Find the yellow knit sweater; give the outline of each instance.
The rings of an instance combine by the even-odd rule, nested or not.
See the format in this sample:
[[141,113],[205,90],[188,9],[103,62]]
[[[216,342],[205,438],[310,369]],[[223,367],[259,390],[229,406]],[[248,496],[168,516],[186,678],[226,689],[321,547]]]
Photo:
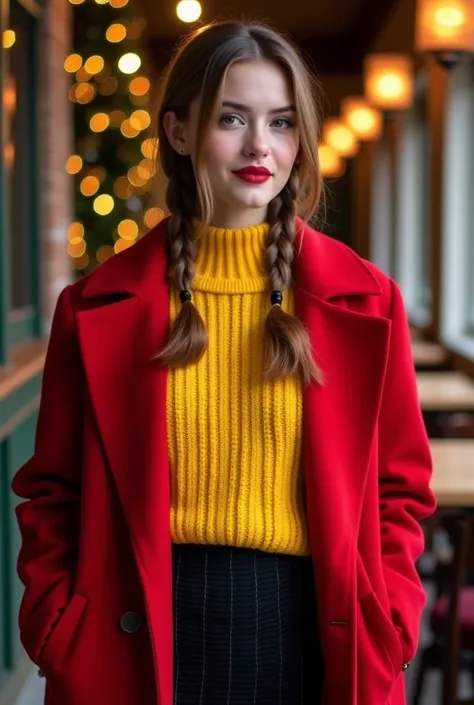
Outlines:
[[[255,548],[265,551],[308,555],[309,547],[304,506],[303,474],[301,466],[302,416],[302,389],[299,379],[270,382],[262,379],[262,358],[264,321],[270,307],[270,291],[263,258],[268,225],[236,230],[209,228],[200,232],[197,241],[196,275],[192,288],[193,300],[208,329],[209,343],[207,351],[198,363],[184,368],[168,370],[167,420],[171,481],[171,539],[178,543],[221,544]],[[173,286],[170,304],[170,319],[173,324],[181,305],[178,292]],[[293,314],[294,298],[292,290],[284,292],[283,309]]]

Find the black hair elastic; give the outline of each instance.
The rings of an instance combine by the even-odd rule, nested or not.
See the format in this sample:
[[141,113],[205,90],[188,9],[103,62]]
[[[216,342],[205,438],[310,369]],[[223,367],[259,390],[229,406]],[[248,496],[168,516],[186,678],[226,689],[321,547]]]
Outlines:
[[185,303],[186,302],[191,301],[192,297],[191,292],[186,289],[182,289],[179,294],[181,303]]
[[283,298],[282,292],[279,290],[273,290],[271,294],[271,301],[272,305],[281,305]]

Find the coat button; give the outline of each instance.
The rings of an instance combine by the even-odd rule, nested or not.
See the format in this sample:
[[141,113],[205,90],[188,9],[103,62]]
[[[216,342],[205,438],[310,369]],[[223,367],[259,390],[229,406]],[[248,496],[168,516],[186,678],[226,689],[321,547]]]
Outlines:
[[402,670],[406,670],[410,667],[411,663],[412,662],[405,662],[407,663],[403,663],[402,668]]
[[43,678],[45,677],[43,671],[42,673],[41,669],[38,669],[37,674],[37,675],[39,678]]
[[137,613],[132,611],[128,611],[121,616],[120,622],[120,626],[123,631],[130,634],[136,633],[140,629],[142,622],[140,615]]

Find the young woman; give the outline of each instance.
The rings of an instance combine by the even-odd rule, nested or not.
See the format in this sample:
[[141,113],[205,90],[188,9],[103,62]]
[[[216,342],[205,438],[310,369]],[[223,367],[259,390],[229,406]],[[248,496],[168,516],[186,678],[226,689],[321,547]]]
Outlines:
[[343,245],[309,228],[296,212],[308,218],[318,207],[321,187],[317,157],[318,129],[314,81],[291,43],[264,25],[225,21],[199,29],[180,46],[166,76],[158,119],[160,163],[168,180],[167,200],[170,216],[129,249],[62,292],[57,305],[47,357],[34,456],[17,472],[12,489],[27,500],[17,511],[23,539],[18,568],[26,588],[20,614],[22,644],[47,680],[47,705],[297,705],[403,705],[404,671],[415,653],[424,595],[414,565],[424,546],[419,521],[433,511],[430,454],[417,399],[408,328],[400,292],[394,282]]

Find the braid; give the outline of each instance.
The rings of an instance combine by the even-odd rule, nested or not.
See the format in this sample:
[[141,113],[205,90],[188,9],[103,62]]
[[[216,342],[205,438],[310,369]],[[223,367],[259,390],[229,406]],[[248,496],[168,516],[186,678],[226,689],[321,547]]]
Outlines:
[[265,257],[266,263],[270,276],[272,291],[272,304],[265,325],[265,374],[269,379],[282,378],[299,375],[305,385],[315,381],[322,383],[322,375],[313,358],[311,344],[308,333],[302,322],[297,317],[287,314],[281,307],[282,296],[281,291],[290,287],[293,279],[292,268],[294,257],[294,245],[296,230],[296,207],[300,184],[298,167],[294,166],[286,185],[277,197],[273,199],[268,208],[268,218],[270,229]]
[[195,213],[196,201],[196,190],[195,181],[190,162],[179,158],[170,176],[166,194],[166,203],[171,214],[168,224],[168,237],[170,262],[173,269],[174,283],[179,292],[182,305],[166,345],[156,357],[164,366],[181,367],[198,361],[207,348],[208,336],[204,322],[191,299],[190,289],[195,275],[195,245],[193,239],[193,230],[192,219]]
[[166,203],[171,214],[168,224],[168,230],[169,252],[171,264],[174,269],[174,281],[179,291],[190,288],[194,277],[195,269],[195,247],[193,241],[192,218],[195,211],[196,190],[194,178],[192,174],[190,165],[183,164],[176,167],[169,181],[166,194]]
[[296,213],[296,200],[298,195],[299,179],[298,170],[294,168],[287,183],[281,193],[269,203],[268,218],[270,225],[270,230],[268,238],[268,245],[265,255],[266,263],[270,276],[273,291],[287,289],[292,283],[292,265],[294,257],[293,245],[296,231],[295,221]]

